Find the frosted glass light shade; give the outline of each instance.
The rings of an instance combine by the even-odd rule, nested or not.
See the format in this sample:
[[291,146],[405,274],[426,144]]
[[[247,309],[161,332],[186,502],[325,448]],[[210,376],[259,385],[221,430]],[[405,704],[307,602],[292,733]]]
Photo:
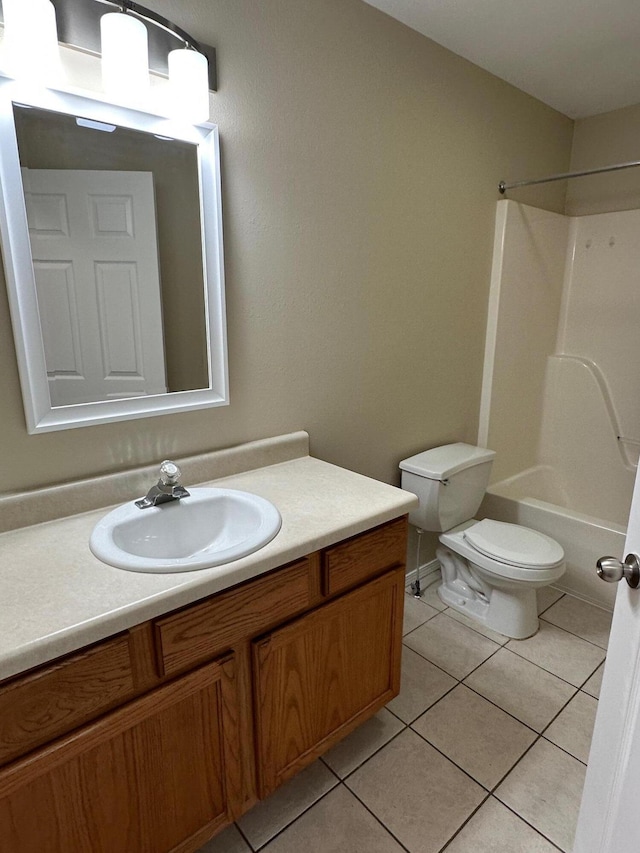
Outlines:
[[34,82],[54,82],[60,72],[60,62],[55,11],[53,4],[48,0],[3,0],[4,30],[3,63],[8,73],[17,78]]
[[209,92],[208,61],[206,56],[193,49],[177,49],[168,53],[169,82],[172,102],[172,110],[176,116],[194,123],[206,122],[209,118]]
[[149,90],[148,35],[146,27],[141,21],[126,13],[116,12],[103,15],[101,21],[102,81],[105,92],[117,99],[136,99],[146,94]]

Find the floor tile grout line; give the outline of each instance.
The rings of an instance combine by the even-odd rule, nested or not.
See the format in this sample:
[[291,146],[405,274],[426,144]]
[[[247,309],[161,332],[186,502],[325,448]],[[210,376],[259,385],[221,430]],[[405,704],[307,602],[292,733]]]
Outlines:
[[[562,597],[566,596],[577,601],[582,604],[595,608],[611,615],[614,609],[594,603],[593,601],[582,598],[578,595],[568,592],[563,592]],[[559,602],[560,598],[544,610],[545,612]]]
[[[340,777],[336,771],[332,770],[335,776],[336,775],[340,782],[344,782],[365,765],[366,763],[383,749],[393,742],[397,737],[410,727],[406,724],[403,723],[403,727],[386,741],[378,747],[359,764],[347,773],[346,773],[344,777]],[[323,759],[323,763],[327,763]]]
[[[480,691],[464,682],[459,682],[464,686],[489,703],[499,710],[506,714],[514,720],[524,726],[531,731],[537,736],[541,736],[541,732],[528,723],[524,721],[511,712],[504,708],[495,701],[484,695]],[[576,693],[573,694],[561,708],[556,715],[557,717],[566,706],[575,696],[578,691],[576,688]]]
[[563,849],[538,828],[512,808],[512,807],[505,803],[492,793],[490,796],[507,809],[547,841],[556,849],[560,851],[560,853],[566,853]]
[[[460,679],[457,676],[446,670],[441,666],[425,656],[426,655],[408,645],[407,648],[419,655],[425,660],[435,666],[443,672],[458,681],[462,681],[470,675],[497,653],[501,649],[505,647],[496,644],[497,648],[488,655],[481,663],[474,667]],[[484,639],[489,639],[485,637]]]
[[[403,730],[399,732],[379,749],[381,749],[387,746],[401,734],[408,729],[422,740],[437,752],[448,762],[461,772],[476,785],[481,788],[486,797],[483,798],[483,803],[490,795],[492,791],[476,779],[467,771],[462,768],[452,759],[420,733],[409,726],[405,726]],[[346,775],[342,781],[351,792],[362,802],[356,793],[348,786],[347,781],[355,774],[356,770]],[[389,832],[393,835],[389,829],[375,813],[371,812]],[[373,756],[373,754],[360,765],[359,769],[365,765]],[[363,805],[370,811],[367,805],[363,801]],[[482,803],[474,810],[475,813]]]
[[255,851],[249,840],[243,832],[239,825],[237,821],[232,824],[235,826],[238,832],[251,851]]
[[461,831],[472,819],[491,797],[491,793],[487,793],[487,795],[458,828],[439,850],[438,853],[444,853]]
[[539,739],[543,739],[547,743],[552,745],[559,749],[567,755],[577,761],[581,764],[586,768],[588,766],[586,762],[576,756],[567,749],[551,740],[543,734],[541,734]]
[[458,829],[454,834],[437,853],[445,853],[455,839],[463,829],[472,819],[477,813],[488,801],[493,799],[513,814],[541,837],[547,841],[557,850],[561,853],[566,853],[536,827],[519,814],[496,797],[493,793],[489,793],[485,799],[480,804]]
[[[562,707],[539,733],[542,737],[548,729],[554,723],[567,707],[576,697],[578,693],[583,692],[578,688],[574,694],[568,702]],[[596,698],[596,702],[598,701]]]
[[[488,789],[428,740],[418,732],[412,729],[415,733],[483,790],[484,797],[476,807],[460,826],[439,850],[438,853],[444,853],[455,838],[479,810],[492,798],[509,810],[539,835],[550,843],[555,848],[563,853],[562,849],[537,828],[496,796],[494,792],[535,744],[541,739],[542,735],[537,735],[536,739],[510,769],[492,789]],[[341,781],[345,786],[361,804],[404,849],[408,851],[407,847],[398,839],[390,829],[352,789],[346,784],[347,780],[353,773]]]
[[443,613],[445,611],[436,611],[435,613],[427,617],[424,621],[412,628],[410,630],[403,634],[403,639],[416,631],[423,626],[428,622],[435,618],[439,613]]
[[[538,612],[538,617],[541,618],[544,613],[545,613],[554,606],[562,600],[565,596],[570,594],[563,592],[558,599],[557,599],[546,607],[542,609],[542,610]],[[573,597],[575,596],[570,596]]]
[[[520,660],[524,660],[543,672],[556,678],[568,686],[574,691],[551,721],[543,730],[543,732],[575,696],[603,663],[602,660],[587,677],[581,686],[577,686],[569,682],[537,663],[526,658],[505,646],[500,646],[494,651],[483,661],[475,667],[461,679],[459,679],[417,650],[407,645],[410,650],[415,653],[450,677],[455,679],[459,684],[463,684],[477,694],[488,701],[495,706],[538,734],[540,733],[492,700],[485,696],[466,682],[467,679],[484,665],[502,649],[516,655]],[[419,717],[436,704],[458,685],[454,685],[450,690],[422,712]],[[412,722],[406,725],[411,726],[418,718],[417,716]]]
[[[413,729],[413,725],[419,717],[411,723],[408,727],[422,738],[448,760],[475,782],[480,785],[483,789],[488,791],[488,796],[493,796],[501,803],[503,802],[494,794],[500,786],[515,769],[536,744],[543,740],[547,743],[555,747],[584,766],[584,762],[582,762],[576,757],[559,745],[554,743],[542,735],[547,731],[549,727],[565,709],[570,702],[581,692],[581,688],[567,682],[563,679],[559,679],[574,689],[571,695],[554,716],[540,732],[534,729],[530,726],[519,719],[496,703],[481,694],[465,683],[464,679],[457,682],[471,690],[497,708],[507,714],[515,720],[523,725],[535,735],[534,739],[512,766],[491,789],[489,789],[456,763],[450,756],[445,753],[434,744],[430,740]],[[537,828],[531,824],[521,815],[520,815],[512,809],[509,809],[515,814],[535,831],[555,847],[561,850],[556,844]],[[429,710],[439,703],[447,695],[454,690],[457,684],[444,695],[423,712],[422,716]],[[486,660],[468,674],[465,679],[478,669],[492,657],[496,654],[499,649],[496,649]],[[447,843],[443,849],[442,847],[440,853],[442,853],[455,837],[462,828],[463,824]],[[529,661],[543,671],[556,677],[555,673],[551,673],[543,667],[539,666],[533,662]],[[584,683],[592,677],[593,673],[587,677]],[[601,664],[600,663],[594,672],[598,669]],[[466,822],[471,819],[472,814]],[[507,808],[506,804],[503,803]],[[500,648],[505,648],[501,646]]]
[[444,693],[425,708],[414,718],[410,722],[406,722],[385,705],[385,708],[391,713],[399,719],[406,727],[410,727],[421,717],[430,710],[462,683],[461,681],[456,680],[456,683],[452,686]]
[[[541,739],[559,749],[566,754],[583,764],[583,762],[563,747],[544,737],[544,733],[581,691],[573,685],[574,692],[540,732],[473,688],[462,681],[458,682],[410,723],[405,726],[411,729],[430,745],[477,783],[490,792],[493,793],[537,742]],[[487,788],[454,760],[425,736],[413,728],[414,723],[438,704],[448,695],[460,685],[465,687],[510,717],[535,735],[534,741],[530,744],[511,767],[492,788]]]
[[372,809],[361,799],[359,795],[348,786],[346,781],[342,783],[346,789],[357,801],[380,825],[400,846],[407,853],[412,853],[409,849],[392,831]]
[[341,785],[346,788],[400,846],[408,853],[411,853],[382,820],[348,785],[347,781],[376,754],[387,746],[401,734],[408,729],[418,736],[483,790],[486,795],[480,803],[437,853],[443,853],[463,828],[486,802],[492,797],[499,802],[560,851],[563,851],[541,831],[496,796],[497,789],[538,742],[543,739],[579,762],[576,757],[549,741],[538,733],[534,741],[522,754],[514,764],[493,787],[488,788],[460,766],[450,757],[420,733],[405,724],[402,729],[381,746],[356,768],[349,772],[344,778],[340,778],[336,772],[323,761],[325,765],[335,778],[335,783],[302,811],[261,845],[254,847],[237,823],[235,825],[241,836],[253,853],[258,853],[287,830],[310,810]]
[[[423,653],[404,643],[408,649],[421,657],[426,661],[438,669],[446,675],[454,679],[459,682],[462,680],[457,677],[429,658],[426,657]],[[466,675],[463,678],[467,677],[484,663],[498,651],[500,647],[493,652],[482,663],[477,666]]]
[[490,792],[493,796],[497,790],[533,748],[540,739],[542,735],[538,734],[534,740],[525,750],[514,764],[504,775],[495,786],[494,785]]
[[[417,734],[444,757],[473,780],[490,794],[494,794],[497,789],[535,745],[539,741],[542,739],[579,761],[576,757],[572,755],[562,748],[550,741],[541,734],[514,717],[513,719],[519,722],[535,735],[534,740],[525,749],[508,770],[504,774],[492,787],[488,787],[473,776],[456,762],[452,757],[448,755],[427,737],[414,729],[410,725],[411,730]],[[503,710],[499,706],[495,705],[499,710]]]
[[550,621],[542,616],[539,617],[546,624],[563,631],[577,639],[584,641],[606,653],[608,649],[608,646],[603,646],[590,640],[583,636],[563,626]]
[[[447,609],[436,614],[446,616],[456,624],[465,628],[480,636],[499,647],[503,647],[505,645],[484,634],[475,627],[452,616],[447,615],[449,611],[460,612],[455,610],[455,608],[447,607]],[[423,624],[423,625],[430,621],[432,621],[437,617],[433,616]],[[507,637],[505,643],[512,639]],[[499,635],[503,637],[507,635]],[[499,631],[494,633],[499,634]]]
[[450,763],[469,778],[473,782],[482,788],[485,793],[489,794],[493,790],[472,776],[469,771],[466,770],[462,767],[453,759],[449,756],[440,748],[433,743],[424,735],[412,728],[410,730],[436,751]]
[[[593,677],[600,667],[604,665],[606,661],[606,657],[596,668],[585,680],[582,684],[579,689],[583,692],[588,693],[584,689],[584,685]],[[596,700],[598,700],[600,696],[595,696]],[[592,695],[591,693],[587,695]]]
[[464,612],[457,609],[451,606],[447,606],[447,608],[441,612],[448,614],[450,611],[459,615],[467,618],[468,622],[456,618],[456,616],[448,616],[453,620],[469,628],[479,635],[496,643],[499,645],[503,645],[511,639],[505,635],[493,629],[484,627],[486,631],[490,631],[497,636],[505,638],[503,642],[494,639],[472,623],[474,622],[473,618]]
[[[478,784],[490,793],[494,793],[538,741],[543,740],[547,743],[557,748],[586,767],[586,763],[582,761],[566,749],[543,735],[559,715],[564,711],[566,707],[580,691],[578,690],[558,712],[540,733],[495,703],[468,687],[477,695],[522,725],[535,735],[534,739],[521,754],[513,764],[493,786],[488,787],[461,766],[450,756],[428,738],[420,732],[413,728],[413,723],[405,727],[417,734],[444,757]],[[431,709],[444,698],[444,696],[431,706]],[[414,723],[430,709],[430,708],[413,721]],[[459,685],[468,686],[459,681]],[[454,686],[449,692],[455,689]]]
[[[491,795],[514,814],[526,823],[548,841],[555,847],[565,853],[562,848],[554,842],[543,832],[512,807],[498,797],[497,792],[499,787],[505,782],[508,777],[524,759],[527,754],[542,740],[554,747],[555,746],[570,757],[577,761],[580,761],[565,750],[549,741],[540,734],[528,748],[509,771],[491,791]],[[579,762],[585,766],[582,762]]]
[[[567,684],[575,689],[581,689],[581,687],[570,682],[538,663],[529,659],[508,646],[503,646],[502,648],[506,651],[510,652],[518,657],[519,659],[524,660],[540,669],[544,672],[551,675]],[[595,668],[585,680],[583,683],[586,683],[604,661],[604,659],[599,662]],[[600,651],[604,651],[601,648]]]
[[277,838],[296,822],[313,807],[320,802],[330,793],[342,784],[340,779],[336,776],[336,783],[331,785],[329,789],[324,792],[315,800],[307,806],[298,814],[284,826],[272,835],[268,840],[256,847],[247,839],[253,853],[257,853]]

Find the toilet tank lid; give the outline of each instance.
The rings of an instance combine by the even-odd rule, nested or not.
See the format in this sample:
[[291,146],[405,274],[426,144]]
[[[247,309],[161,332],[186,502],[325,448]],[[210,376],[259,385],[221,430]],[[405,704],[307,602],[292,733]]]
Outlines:
[[442,480],[466,468],[485,462],[492,461],[495,456],[495,452],[488,449],[478,447],[464,443],[456,443],[438,447],[419,453],[400,462],[400,469],[431,479]]

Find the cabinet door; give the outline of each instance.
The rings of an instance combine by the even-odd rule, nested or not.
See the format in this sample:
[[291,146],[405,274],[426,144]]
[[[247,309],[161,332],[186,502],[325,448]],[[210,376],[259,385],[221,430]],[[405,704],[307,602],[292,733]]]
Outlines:
[[404,572],[401,567],[255,641],[253,654],[259,795],[265,796],[386,704],[399,691]]
[[237,742],[234,659],[230,655],[160,688],[42,750],[0,771],[0,850],[15,853],[159,853],[194,850],[216,830],[233,819],[237,787]]

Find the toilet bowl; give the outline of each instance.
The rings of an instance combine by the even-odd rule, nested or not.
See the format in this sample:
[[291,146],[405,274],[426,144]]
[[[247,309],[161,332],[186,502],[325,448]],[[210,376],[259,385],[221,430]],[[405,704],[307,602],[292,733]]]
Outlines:
[[472,520],[440,536],[441,545],[436,552],[442,571],[442,583],[438,590],[439,597],[445,604],[469,616],[487,627],[513,638],[521,639],[534,635],[538,629],[537,602],[536,589],[553,583],[561,577],[565,569],[563,550],[559,544],[546,535],[522,526],[485,519],[481,521]]
[[473,517],[479,507],[487,485],[494,455],[493,451],[460,443],[427,450],[401,462],[402,487],[418,495],[420,506],[409,514],[409,521],[420,529],[440,531],[440,545],[436,552],[442,571],[442,583],[438,589],[438,595],[444,603],[483,625],[509,637],[520,639],[531,636],[538,630],[536,589],[558,581],[565,569],[563,549],[556,541],[537,531],[518,525],[487,519],[478,520]]

